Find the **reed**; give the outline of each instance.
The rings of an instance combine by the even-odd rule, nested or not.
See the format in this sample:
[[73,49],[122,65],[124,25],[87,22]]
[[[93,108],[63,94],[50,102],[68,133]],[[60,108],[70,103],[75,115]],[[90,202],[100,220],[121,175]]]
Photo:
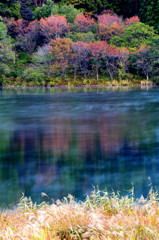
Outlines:
[[105,191],[94,190],[91,195],[87,197],[85,202],[76,202],[71,195],[61,201],[59,200],[50,205],[43,203],[39,205],[33,203],[30,198],[22,197],[16,209],[12,210],[2,211],[0,215],[0,239],[23,239],[44,240],[42,239],[51,240],[63,239],[67,240],[71,239],[76,240],[89,240],[93,239],[98,240],[104,239],[109,240],[121,240],[125,239],[132,240],[145,240],[149,239],[154,240],[159,239],[159,208],[158,193],[151,189],[146,199],[143,196],[139,199],[134,199],[133,188],[131,193],[124,197],[123,197],[118,193],[113,193],[109,194]]

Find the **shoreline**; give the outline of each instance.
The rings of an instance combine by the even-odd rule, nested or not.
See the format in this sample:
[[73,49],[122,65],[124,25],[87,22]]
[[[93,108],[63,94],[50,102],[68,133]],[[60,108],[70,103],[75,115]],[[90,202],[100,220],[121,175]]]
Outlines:
[[0,89],[7,88],[33,88],[31,87],[36,88],[76,88],[93,87],[152,87],[159,86],[159,84],[152,83],[154,84],[148,84],[142,85],[144,84],[139,84],[123,85],[104,85],[100,84],[92,85],[91,84],[85,85],[56,85],[52,86],[34,85],[31,86],[27,85],[23,86],[23,85],[18,86],[16,85],[5,85],[0,87]]

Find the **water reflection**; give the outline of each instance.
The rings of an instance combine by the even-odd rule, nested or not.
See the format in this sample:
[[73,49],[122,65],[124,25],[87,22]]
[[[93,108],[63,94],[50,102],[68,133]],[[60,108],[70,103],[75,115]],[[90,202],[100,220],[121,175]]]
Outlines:
[[154,88],[147,90],[125,88],[117,89],[97,88],[51,89],[31,88],[29,89],[5,89],[0,94],[0,203],[2,207],[17,202],[21,196],[23,191],[27,196],[31,196],[36,201],[41,201],[40,193],[44,192],[54,199],[61,198],[69,193],[80,199],[84,199],[84,194],[88,193],[92,190],[92,186],[98,186],[102,189],[105,188],[119,190],[124,194],[131,188],[131,184],[134,183],[136,191],[136,195],[146,194],[148,190],[148,184],[147,179],[150,175],[153,184],[158,187],[159,183],[158,175],[159,173],[159,163],[158,159],[159,151],[159,88]]

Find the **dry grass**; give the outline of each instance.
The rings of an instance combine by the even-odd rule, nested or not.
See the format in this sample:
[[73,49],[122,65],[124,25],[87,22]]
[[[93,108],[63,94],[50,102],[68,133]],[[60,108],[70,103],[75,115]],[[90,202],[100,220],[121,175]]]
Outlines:
[[23,196],[20,202],[18,208],[12,211],[5,211],[0,213],[0,239],[17,239],[15,240],[26,239],[41,240],[45,239],[50,240],[64,239],[66,240],[71,239],[75,240],[82,239],[89,240],[93,239],[98,240],[102,239],[113,240],[120,240],[124,239],[135,240],[146,240],[148,239],[155,240],[159,239],[159,208],[158,195],[151,190],[149,195],[145,200],[142,196],[139,200],[134,201],[133,193],[131,196],[122,197],[114,193],[110,195],[106,192],[101,192],[97,190],[93,192],[91,196],[88,197],[84,203],[76,203],[70,195],[62,201],[57,201],[55,204],[49,205],[43,203],[39,206],[34,205],[31,200],[24,197]]

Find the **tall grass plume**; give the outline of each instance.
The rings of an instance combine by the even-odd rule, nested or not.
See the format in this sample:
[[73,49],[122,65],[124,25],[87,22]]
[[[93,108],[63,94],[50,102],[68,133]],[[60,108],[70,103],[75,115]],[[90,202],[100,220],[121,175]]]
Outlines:
[[1,212],[0,217],[0,239],[20,239],[25,240],[29,239],[38,240],[82,240],[99,240],[103,239],[110,240],[122,240],[126,239],[131,240],[144,240],[148,239],[155,240],[159,239],[159,208],[158,193],[151,189],[146,199],[143,196],[139,199],[135,199],[133,192],[123,197],[118,193],[112,193],[110,194],[106,191],[95,190],[87,197],[85,202],[76,202],[71,195],[61,201],[59,200],[54,203],[49,205],[44,202],[39,205],[33,203],[30,198],[27,198],[23,195],[17,207],[13,210],[6,210]]

